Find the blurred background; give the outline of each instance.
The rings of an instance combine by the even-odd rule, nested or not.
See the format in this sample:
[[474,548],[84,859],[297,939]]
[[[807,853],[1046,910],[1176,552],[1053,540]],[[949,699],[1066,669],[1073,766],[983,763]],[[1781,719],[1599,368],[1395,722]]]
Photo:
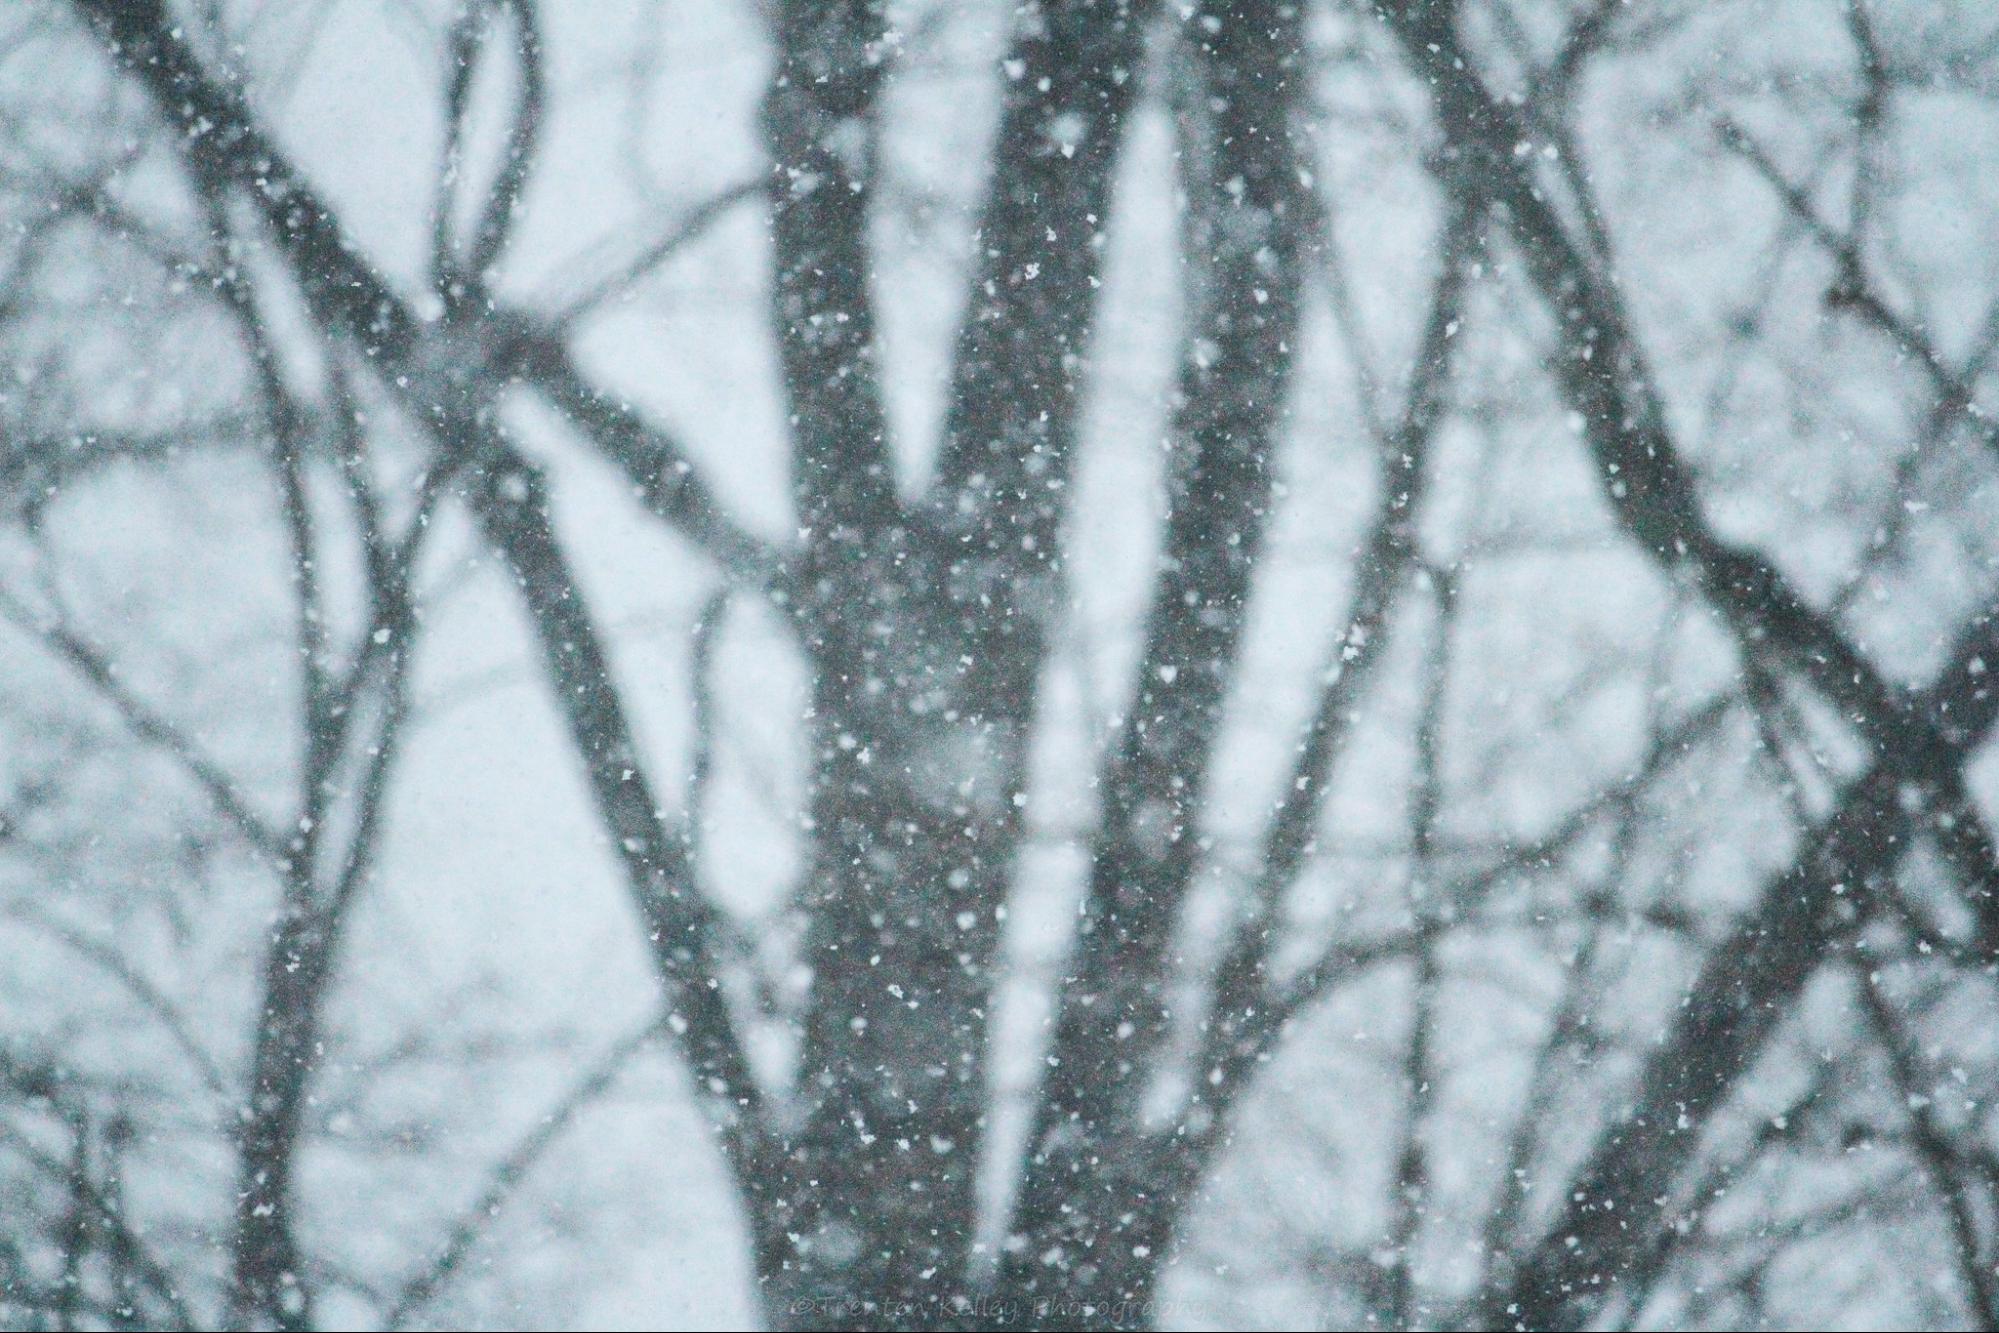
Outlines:
[[[1405,4],[702,0],[14,0],[0,32],[0,1327],[128,1327],[1994,1327],[1999,1317],[1999,1036],[1985,642],[1999,579],[1999,388],[1999,12],[1971,0],[1409,0]],[[963,1187],[955,1212],[904,1209],[910,1173]]]

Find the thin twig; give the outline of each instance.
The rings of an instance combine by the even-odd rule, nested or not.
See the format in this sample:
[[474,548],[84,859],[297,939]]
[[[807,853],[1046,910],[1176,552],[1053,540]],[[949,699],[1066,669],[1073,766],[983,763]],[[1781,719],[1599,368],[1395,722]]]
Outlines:
[[584,1110],[603,1097],[633,1058],[656,1042],[668,1020],[657,1015],[607,1049],[572,1088],[560,1098],[489,1172],[487,1184],[475,1201],[461,1213],[426,1268],[406,1281],[384,1318],[384,1328],[392,1330],[402,1327],[410,1317],[435,1300],[460,1268],[486,1230],[542,1158]]

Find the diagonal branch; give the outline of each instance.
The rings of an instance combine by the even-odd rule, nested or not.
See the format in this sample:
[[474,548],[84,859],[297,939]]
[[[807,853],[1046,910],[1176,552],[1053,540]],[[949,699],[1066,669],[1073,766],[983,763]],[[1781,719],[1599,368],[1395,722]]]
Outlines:
[[[95,1225],[102,1229],[119,1251],[123,1260],[159,1299],[175,1330],[194,1330],[206,1326],[195,1315],[171,1269],[148,1248],[143,1236],[126,1218],[122,1209],[89,1179],[74,1180],[68,1162],[47,1152],[15,1126],[0,1120],[0,1139],[9,1142],[16,1151],[38,1170],[58,1180],[70,1181],[78,1199],[87,1209]],[[0,1077],[13,1082],[22,1072],[5,1052],[0,1052]]]
[[1869,1022],[1887,1060],[1893,1086],[1909,1124],[1910,1145],[1942,1201],[1950,1227],[1957,1268],[1967,1302],[1982,1328],[1999,1327],[1999,1289],[1990,1266],[1984,1262],[1976,1209],[1963,1179],[1956,1149],[1935,1114],[1921,1078],[1920,1051],[1895,1012],[1871,966],[1855,966],[1853,980]]
[[1837,270],[1835,284],[1824,297],[1829,307],[1851,311],[1918,362],[1936,395],[1925,434],[1942,437],[1968,421],[1974,436],[1989,450],[1999,455],[1999,424],[1979,408],[1970,375],[1961,374],[1918,324],[1895,309],[1871,276],[1856,238],[1841,234],[1820,217],[1803,189],[1789,180],[1771,156],[1743,126],[1724,115],[1716,124],[1723,145],[1742,158],[1773,190],[1787,209],[1833,260]]
[[[1733,942],[1708,960],[1666,1045],[1647,1066],[1630,1118],[1597,1146],[1567,1209],[1526,1270],[1505,1316],[1536,1326],[1586,1321],[1619,1281],[1639,1273],[1668,1186],[1699,1135],[1668,1126],[1700,1126],[1772,1030],[1775,1012],[1801,988],[1838,915],[1833,887],[1886,869],[1909,814],[1897,803],[1906,782],[1927,788],[1932,804],[1976,830],[1982,824],[1963,789],[1959,770],[1970,745],[1984,734],[1948,709],[1981,689],[1975,678],[1949,673],[1929,695],[1914,698],[1891,684],[1764,556],[1721,540],[1706,522],[1697,490],[1668,427],[1662,399],[1614,285],[1586,261],[1514,146],[1529,139],[1517,115],[1488,91],[1455,34],[1455,3],[1411,3],[1377,8],[1426,80],[1458,174],[1503,207],[1532,279],[1556,317],[1560,353],[1553,366],[1559,389],[1580,419],[1613,512],[1629,534],[1663,567],[1688,573],[1734,632],[1745,658],[1769,655],[1803,677],[1851,716],[1877,756],[1876,767],[1849,789],[1838,813],[1809,835],[1807,852],[1770,887]],[[1752,994],[1765,1002],[1747,1016],[1737,1008]],[[1979,905],[1987,923],[1996,916],[1989,899]],[[1972,661],[1960,658],[1951,671],[1968,673]]]
[[353,245],[334,214],[259,123],[242,93],[206,68],[160,0],[71,0],[124,68],[148,89],[197,175],[212,186],[234,187],[257,205],[315,318],[353,339],[384,373],[447,396],[461,395],[475,380],[495,385],[516,374],[542,394],[628,476],[644,503],[740,580],[766,587],[781,576],[780,553],[731,519],[676,438],[584,379],[567,346],[527,315],[492,304],[440,324],[426,324]]
[[216,1059],[195,1032],[190,1020],[177,1004],[112,942],[96,937],[68,923],[36,902],[25,902],[9,910],[98,967],[119,984],[145,1010],[153,1016],[184,1055],[206,1089],[218,1098],[230,1097],[229,1086]]
[[[1261,969],[1245,972],[1239,955],[1221,975],[1231,1001],[1221,1020],[1211,1021],[1194,1067],[1205,1076],[1173,1127],[1162,1170],[1172,1182],[1162,1193],[1196,1181],[1223,1142],[1229,1115],[1254,1081],[1255,1074],[1294,1020],[1339,987],[1381,963],[1409,956],[1414,937],[1403,934],[1360,941],[1336,940],[1280,985],[1269,986]],[[1507,878],[1555,861],[1574,848],[1608,811],[1630,805],[1719,726],[1735,702],[1722,695],[1664,729],[1631,772],[1584,801],[1541,836],[1516,846],[1494,863],[1452,878],[1443,891],[1464,922]],[[1678,923],[1663,919],[1659,924],[1669,928]]]
[[648,932],[656,973],[666,993],[667,1021],[715,1120],[725,1156],[747,1191],[755,1194],[767,1184],[758,1173],[764,1161],[762,1100],[721,987],[718,914],[695,885],[684,834],[669,824],[646,776],[635,732],[624,710],[611,665],[580,588],[550,526],[544,483],[537,469],[510,449],[489,422],[456,422],[469,437],[480,460],[470,499],[481,529],[508,563],[536,634],[551,687],[583,766],[598,814]]
[[[1565,1191],[1566,1205],[1523,1263],[1512,1289],[1491,1293],[1489,1317],[1505,1326],[1557,1327],[1585,1325],[1624,1286],[1643,1291],[1666,1251],[1657,1241],[1670,1222],[1674,1183],[1701,1143],[1699,1130],[1750,1066],[1791,1004],[1858,915],[1852,900],[1890,873],[1908,844],[1915,813],[1904,799],[1908,782],[1883,762],[1844,789],[1832,813],[1810,828],[1790,865],[1765,881],[1754,905],[1702,965],[1623,1108]],[[1987,613],[1965,632],[1947,668],[1923,698],[1928,710],[1951,719],[1949,762],[1960,764],[1990,735],[1999,706],[1985,663],[1999,661],[1999,613]]]
[[1229,682],[1247,624],[1252,577],[1273,498],[1276,443],[1284,418],[1299,317],[1304,231],[1310,211],[1292,122],[1300,84],[1297,10],[1280,4],[1203,7],[1186,30],[1190,53],[1207,97],[1209,142],[1189,191],[1208,254],[1188,270],[1199,275],[1175,417],[1164,550],[1127,719],[1099,784],[1102,806],[1070,983],[1063,993],[1031,1151],[1035,1166],[1017,1212],[1015,1228],[1031,1236],[1056,1223],[1075,1181],[1076,1153],[1094,1156],[1096,1139],[1127,1127],[1167,1024],[1163,993],[1168,944],[1197,865],[1199,840],[1190,826],[1200,817]]
[[359,344],[413,420],[430,434],[444,472],[476,459],[469,498],[483,531],[505,558],[523,595],[555,694],[634,900],[648,927],[656,971],[667,994],[670,1026],[716,1119],[726,1157],[752,1195],[765,1188],[760,1098],[724,997],[715,985],[713,907],[694,892],[680,835],[666,821],[648,781],[594,621],[549,525],[542,478],[500,434],[490,415],[490,371],[510,369],[538,387],[627,469],[654,510],[674,519],[731,572],[764,584],[777,575],[776,555],[721,514],[673,441],[583,380],[564,346],[517,321],[500,338],[485,315],[478,325],[425,327],[348,243],[333,216],[263,134],[240,96],[212,80],[157,0],[75,0],[127,68],[147,85],[170,120],[188,133],[182,147],[204,187],[241,190],[257,201],[313,317]]
[[766,181],[759,179],[738,182],[688,209],[657,234],[598,276],[581,282],[552,299],[553,308],[544,318],[549,336],[561,338],[592,311],[630,290],[638,281],[692,244],[739,204],[766,194]]
[[1384,657],[1390,612],[1418,566],[1416,522],[1428,486],[1430,446],[1445,414],[1450,377],[1460,343],[1457,334],[1463,320],[1465,270],[1485,235],[1481,211],[1454,202],[1443,230],[1442,257],[1400,418],[1380,442],[1381,480],[1375,515],[1354,567],[1355,590],[1319,677],[1324,683],[1264,835],[1250,907],[1251,919],[1242,927],[1233,953],[1218,972],[1218,1006],[1250,1003],[1267,960],[1263,930],[1309,857],[1334,765],[1345,744],[1362,695]]
[[1661,566],[1690,574],[1748,653],[1772,654],[1847,711],[1874,748],[1913,776],[1938,777],[1935,726],[1766,557],[1722,539],[1709,524],[1692,474],[1679,452],[1655,378],[1616,288],[1584,255],[1515,146],[1532,138],[1520,115],[1487,90],[1455,34],[1452,3],[1411,2],[1380,7],[1413,66],[1425,75],[1450,152],[1452,174],[1465,188],[1501,206],[1535,285],[1555,317],[1560,351],[1552,362],[1558,388],[1579,418],[1613,514],[1629,535]]
[[[965,594],[1016,602],[1047,574],[1055,554],[1096,310],[1102,256],[1117,158],[1138,90],[1145,34],[1157,0],[1048,0],[1022,10],[1018,31],[1003,66],[1007,82],[978,232],[978,259],[955,346],[943,438],[928,501],[936,521],[956,542]],[[999,633],[1033,633],[1035,628],[1001,615]]]
[[668,1020],[657,1016],[609,1047],[553,1106],[537,1118],[532,1128],[490,1170],[485,1187],[450,1227],[435,1254],[422,1269],[405,1282],[384,1316],[383,1328],[395,1331],[434,1302],[462,1267],[489,1226],[539,1162],[590,1106],[602,1098],[635,1058],[658,1041]]
[[182,768],[244,840],[267,860],[282,865],[290,856],[284,836],[250,805],[232,777],[190,737],[134,693],[121,681],[117,667],[102,651],[61,620],[43,625],[10,597],[0,593],[0,614],[37,639],[108,703],[134,735],[164,752]]

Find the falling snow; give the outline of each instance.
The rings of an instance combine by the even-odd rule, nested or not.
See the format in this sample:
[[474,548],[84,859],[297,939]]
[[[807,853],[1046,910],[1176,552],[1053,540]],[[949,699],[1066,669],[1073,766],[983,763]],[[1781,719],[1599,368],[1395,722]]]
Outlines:
[[0,1329],[639,1328],[930,1329],[1999,1327],[1999,762],[1999,406],[1999,9],[1893,0],[997,0],[227,2],[14,0],[0,32]]

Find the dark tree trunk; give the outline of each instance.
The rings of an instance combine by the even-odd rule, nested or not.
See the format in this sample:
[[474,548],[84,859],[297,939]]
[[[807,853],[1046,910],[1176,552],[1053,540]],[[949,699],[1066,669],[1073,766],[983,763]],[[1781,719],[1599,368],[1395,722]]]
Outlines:
[[231,1302],[234,1315],[245,1327],[312,1328],[310,1293],[295,1234],[293,1175],[308,1090],[318,1064],[320,1016],[333,945],[324,918],[307,903],[290,904],[276,926],[266,959],[263,1000],[251,1058],[250,1094],[238,1133],[238,1177]]
[[942,455],[930,495],[906,505],[893,488],[877,383],[864,232],[876,78],[867,53],[882,20],[879,5],[791,5],[779,19],[780,63],[765,112],[774,163],[775,323],[793,409],[794,483],[809,550],[796,579],[795,619],[814,675],[807,960],[813,972],[796,1087],[805,1123],[779,1136],[779,1182],[764,1210],[777,1244],[763,1256],[764,1302],[774,1324],[805,1328],[994,1326],[995,1307],[975,1299],[971,1248],[981,1225],[975,1186],[990,1101],[987,1043],[994,957],[1019,850],[1027,752],[1054,598],[1054,565],[1113,171],[1140,72],[1147,5],[1118,0],[1073,0],[1037,6],[1017,35],[981,228],[981,254],[960,336]]
[[1299,10],[1277,3],[1212,3],[1198,9],[1183,35],[1199,133],[1186,187],[1192,201],[1191,316],[1174,422],[1166,539],[1130,708],[1100,783],[1103,801],[1079,934],[1066,982],[1001,1287],[1065,1307],[1050,1326],[1126,1327],[1149,1320],[1155,1276],[1186,1198],[1161,1194],[1160,1160],[1143,1127],[1140,1103],[1166,1034],[1169,944],[1195,871],[1208,774],[1248,616],[1252,577],[1275,484],[1275,444],[1281,430],[1297,333],[1308,204],[1300,156],[1292,140],[1300,53]]

